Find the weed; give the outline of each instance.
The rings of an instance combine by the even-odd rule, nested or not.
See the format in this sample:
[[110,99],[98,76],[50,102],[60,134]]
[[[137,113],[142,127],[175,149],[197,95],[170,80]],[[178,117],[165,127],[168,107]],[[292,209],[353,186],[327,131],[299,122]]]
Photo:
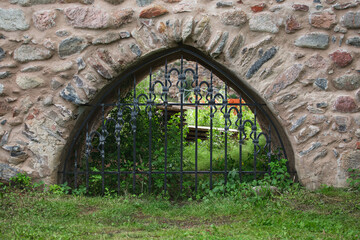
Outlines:
[[67,184],[67,182],[64,183],[59,185],[55,184],[51,185],[48,186],[48,192],[54,194],[61,195],[65,194],[69,194],[71,189]]

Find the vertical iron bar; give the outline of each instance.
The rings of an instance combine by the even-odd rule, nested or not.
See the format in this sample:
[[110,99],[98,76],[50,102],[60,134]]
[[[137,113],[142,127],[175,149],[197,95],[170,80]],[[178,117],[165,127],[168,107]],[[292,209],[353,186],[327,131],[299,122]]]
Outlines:
[[74,187],[76,190],[77,186],[77,162],[78,158],[77,154],[77,150],[75,150],[75,155],[74,170]]
[[239,111],[240,117],[239,130],[238,128],[239,134],[239,174],[240,180],[242,183],[242,144],[243,146],[242,137],[242,131],[240,129],[243,123],[242,106],[242,99],[241,94],[239,98],[240,100],[240,107]]
[[[105,184],[105,177],[104,170],[105,166],[104,160],[105,162],[105,157],[104,142],[102,142],[101,145],[101,162],[102,166],[101,166],[102,184],[102,194],[104,194]],[[102,104],[102,119],[101,117],[102,125],[102,131],[101,136],[105,142],[105,140],[105,136],[103,136],[103,135],[105,131],[104,114],[104,104]]]
[[[257,163],[257,147],[255,143],[254,145],[254,179],[256,180],[257,175],[256,171],[257,171],[256,167]],[[255,139],[257,138],[256,127],[256,109],[255,107],[254,114],[254,133],[253,138]]]
[[[196,92],[195,95],[196,100],[195,101],[195,193],[197,193],[198,183],[198,92]],[[195,84],[195,88],[198,88],[198,64],[196,61],[196,68],[195,73],[196,79]]]
[[[211,104],[210,109],[210,187],[211,191],[213,187],[213,175],[212,177],[213,171],[213,107]],[[210,98],[211,102],[213,99],[213,74],[211,70],[210,81],[210,87],[211,91]],[[215,99],[214,102],[215,104]]]
[[271,124],[269,124],[268,139],[267,138],[268,144],[268,173],[271,174],[270,164],[271,160]]
[[[167,98],[168,92],[169,91],[165,92],[165,99],[164,103],[165,115],[165,150],[164,148],[165,153],[164,157],[165,161],[164,164],[164,194],[166,194],[167,188],[167,173],[166,175],[167,169],[167,121],[168,114],[167,105]],[[165,88],[167,88],[167,83],[169,77],[170,79],[170,74],[168,77],[167,64],[167,60],[166,58],[165,67]]]
[[[153,118],[149,117],[149,163],[148,188],[149,194],[151,193],[152,175],[152,119]],[[152,70],[150,67],[149,84],[149,100],[152,100],[152,95],[150,91],[152,84]],[[150,108],[150,111],[152,111],[152,105]]]
[[[136,176],[136,130],[137,129],[133,127],[133,164],[133,171],[132,173],[133,177],[132,186],[133,194],[135,194]],[[134,101],[133,106],[133,110],[134,112],[136,111],[135,107],[136,108],[135,104],[136,100],[136,79],[134,75],[133,87],[133,91],[134,97],[133,95]],[[131,117],[134,117],[133,121],[134,121],[133,123],[135,126],[136,127],[136,120],[135,116],[133,116]],[[132,114],[136,115],[135,114],[135,113]]]
[[[183,187],[183,120],[184,122],[183,115],[183,105],[184,91],[183,91],[185,87],[183,86],[183,82],[181,82],[180,85],[181,92],[180,95],[181,100],[180,101],[180,124],[181,134],[180,139],[181,137],[180,146],[180,194],[182,193]],[[181,63],[180,76],[183,76],[183,56],[181,56]],[[186,76],[184,76],[184,81],[186,80]]]
[[[117,191],[119,195],[120,193],[120,184],[121,186],[120,177],[120,146],[121,142],[120,135],[120,129],[118,133],[117,146],[117,171],[118,169],[117,178]],[[120,103],[121,99],[119,98],[121,97],[120,92],[120,87],[118,90],[118,110],[119,112],[121,107]],[[117,118],[117,123],[121,125],[120,120],[121,119]]]
[[[89,159],[88,161],[90,154],[90,149],[87,149],[91,147],[90,146],[89,147],[87,143],[86,145],[86,191],[89,192]],[[90,138],[90,136],[88,136],[89,132],[88,131],[88,122],[86,125],[86,141],[89,139],[87,139],[88,137]]]
[[[228,133],[227,128],[227,118],[225,118],[225,129],[226,127],[225,132],[225,186],[227,182],[227,131]],[[229,113],[227,111],[227,109],[228,105],[227,100],[228,87],[226,83],[225,84],[225,114]]]
[[[225,129],[226,127],[225,132],[225,168],[224,183],[226,186],[227,182],[227,119],[225,116]],[[227,114],[228,108],[227,97],[228,91],[228,87],[226,83],[225,85],[225,114]]]

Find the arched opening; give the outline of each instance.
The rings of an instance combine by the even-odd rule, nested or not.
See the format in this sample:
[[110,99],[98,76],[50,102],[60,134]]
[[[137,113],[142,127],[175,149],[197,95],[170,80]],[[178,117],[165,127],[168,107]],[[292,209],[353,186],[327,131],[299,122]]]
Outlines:
[[[222,183],[226,184],[229,174],[235,175],[241,179],[256,179],[271,171],[267,163],[279,158],[289,159],[288,171],[295,174],[292,148],[281,126],[261,97],[229,70],[195,48],[182,45],[171,49],[162,49],[138,60],[98,94],[97,99],[87,106],[78,121],[72,136],[64,153],[60,174],[61,182],[67,182],[75,188],[82,184],[89,190],[90,185],[98,184],[99,192],[104,193],[105,189],[120,192],[129,190],[135,193],[154,191],[154,186],[165,191],[176,186],[180,192],[188,190],[196,192],[201,182],[211,188],[221,177]],[[216,161],[216,142],[221,138],[222,156],[220,163]],[[245,146],[253,150],[251,157],[244,158]],[[214,84],[215,77],[224,82],[217,90]],[[199,116],[205,112],[206,123],[199,124]],[[204,144],[208,152],[203,158],[199,153]],[[217,115],[223,120],[223,126],[215,125]],[[231,89],[238,102],[229,102]],[[199,69],[207,71],[206,79],[200,77]],[[194,116],[191,123],[189,119],[190,110]],[[193,159],[185,158],[189,151]],[[175,110],[179,113],[171,116],[170,112]],[[178,99],[170,95],[172,89]],[[244,111],[249,112],[250,116],[244,117]],[[209,159],[206,164],[201,164],[205,158]],[[188,135],[190,126],[194,134]],[[164,74],[155,74],[158,69]],[[192,96],[186,96],[187,90]],[[244,166],[245,161],[250,164]],[[115,189],[108,189],[111,185]]]

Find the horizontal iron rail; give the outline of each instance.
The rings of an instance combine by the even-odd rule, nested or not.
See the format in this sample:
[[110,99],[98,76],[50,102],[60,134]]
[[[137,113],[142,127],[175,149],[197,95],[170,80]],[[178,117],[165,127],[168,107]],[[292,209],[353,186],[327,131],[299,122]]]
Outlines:
[[[183,103],[183,106],[222,106],[225,104],[223,103],[217,103],[213,104],[205,103]],[[82,104],[81,106],[101,107],[103,106],[108,107],[115,107],[119,104],[115,103],[100,103],[98,104]],[[231,103],[227,102],[226,104],[230,106],[253,106],[255,107],[260,105],[265,106],[266,106],[266,104],[250,103],[238,104],[240,103]],[[174,106],[181,106],[181,103],[167,103],[168,108],[169,107]],[[164,102],[160,102],[162,103],[154,103],[150,105],[154,106],[164,106]],[[121,106],[132,106],[135,104],[131,103],[120,103]],[[138,106],[147,106],[150,104],[146,103],[137,103]]]
[[[115,175],[120,174],[120,175],[145,174],[143,175],[152,174],[182,174],[180,173],[187,174],[196,174],[194,173],[201,174],[211,174],[209,173],[216,174],[227,174],[233,171],[230,171],[232,170],[228,171],[181,171],[165,171],[167,172],[161,171],[156,171],[152,172],[144,171],[135,171],[137,172],[129,171],[121,171],[120,173],[116,171],[107,171],[103,172],[99,171],[90,171],[87,173],[94,175],[100,175],[104,174]],[[240,173],[251,174],[258,173],[262,174],[269,173],[268,171],[255,171],[257,172],[251,171],[243,171]],[[86,174],[86,172],[84,171],[79,171],[77,172],[76,172],[77,175],[82,174]],[[72,175],[76,173],[75,172],[65,172],[66,175]],[[238,173],[237,169],[236,172]]]

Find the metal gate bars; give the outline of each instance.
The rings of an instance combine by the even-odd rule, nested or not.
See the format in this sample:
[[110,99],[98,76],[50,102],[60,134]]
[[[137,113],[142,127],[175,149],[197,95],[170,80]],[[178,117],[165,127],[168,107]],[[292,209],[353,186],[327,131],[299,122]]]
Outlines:
[[[117,100],[112,103],[101,102],[91,106],[102,115],[95,127],[90,127],[88,122],[78,132],[60,173],[65,181],[74,188],[85,186],[88,192],[102,194],[109,192],[156,193],[174,191],[180,193],[191,194],[205,187],[212,189],[215,184],[226,184],[230,174],[243,181],[261,178],[266,173],[270,173],[269,162],[286,156],[279,134],[275,134],[280,141],[280,146],[275,146],[272,141],[274,124],[268,119],[269,126],[259,125],[257,114],[262,113],[262,104],[243,99],[241,93],[231,94],[237,96],[235,101],[229,98],[231,90],[225,81],[221,85],[211,70],[207,74],[203,67],[194,62],[187,62],[182,57],[174,63],[166,63],[162,69],[153,73],[151,67],[147,78],[138,84],[134,74],[132,90],[125,93],[123,88],[117,89]],[[191,130],[192,138],[188,138]]]

